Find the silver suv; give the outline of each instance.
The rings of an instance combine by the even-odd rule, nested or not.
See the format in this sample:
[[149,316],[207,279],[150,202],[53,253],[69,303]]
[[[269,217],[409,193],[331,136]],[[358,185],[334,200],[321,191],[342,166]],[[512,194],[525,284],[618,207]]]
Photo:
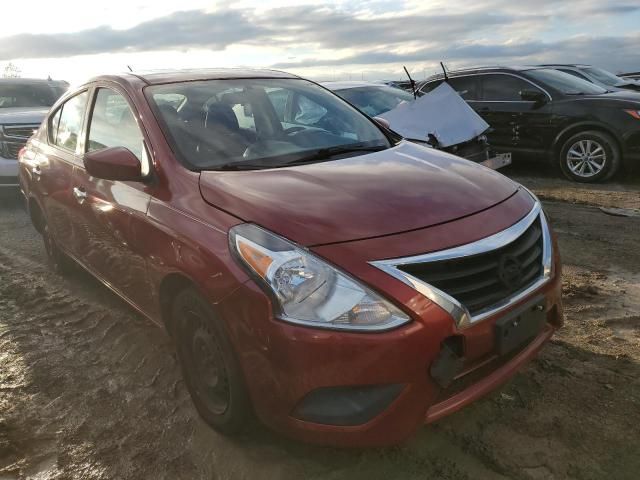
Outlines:
[[49,109],[62,94],[66,91],[69,86],[67,82],[35,79],[3,78],[0,81],[0,189],[18,186],[18,153],[41,123]]

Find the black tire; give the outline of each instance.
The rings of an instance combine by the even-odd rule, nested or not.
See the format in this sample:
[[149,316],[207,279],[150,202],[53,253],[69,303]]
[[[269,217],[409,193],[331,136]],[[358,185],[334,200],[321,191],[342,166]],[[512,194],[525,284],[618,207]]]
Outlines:
[[182,370],[184,379],[195,406],[202,418],[215,429],[227,435],[239,434],[250,424],[253,418],[251,404],[241,369],[227,335],[223,321],[215,312],[209,303],[193,288],[188,288],[178,293],[172,303],[171,316],[171,325]]
[[598,131],[584,131],[570,137],[563,145],[559,153],[558,163],[564,175],[570,180],[582,183],[594,183],[608,180],[617,173],[621,165],[621,154],[617,143],[611,135]]
[[47,223],[43,222],[41,233],[43,239],[47,261],[51,269],[56,273],[64,276],[68,274],[71,270],[74,262],[61,250],[52,235],[49,227]]

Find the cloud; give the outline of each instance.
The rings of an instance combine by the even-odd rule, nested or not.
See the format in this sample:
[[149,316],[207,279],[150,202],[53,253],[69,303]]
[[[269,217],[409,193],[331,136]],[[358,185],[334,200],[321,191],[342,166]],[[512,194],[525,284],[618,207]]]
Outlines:
[[222,50],[233,44],[288,46],[312,45],[324,49],[349,49],[372,45],[396,45],[423,41],[442,42],[506,25],[542,22],[548,17],[540,15],[507,15],[483,12],[441,15],[425,13],[360,17],[358,13],[335,8],[308,6],[271,9],[259,14],[252,11],[226,10],[208,13],[201,11],[178,12],[166,17],[144,22],[127,30],[117,30],[105,26],[73,33],[43,34],[23,34],[2,38],[0,45],[0,60],[19,58],[51,58],[90,54],[196,48]]
[[200,11],[177,12],[169,16],[145,22],[127,30],[117,30],[105,26],[73,33],[41,34],[20,34],[0,39],[0,60],[19,58],[56,58],[79,55],[120,52],[153,51],[170,49],[203,48],[221,50],[232,44],[267,35],[269,32],[259,24],[252,22],[242,12],[228,10],[219,12],[208,13]]
[[[389,72],[391,65],[418,64],[421,70],[427,65],[434,66],[443,61],[454,68],[461,66],[478,66],[490,64],[507,65],[554,63],[575,63],[596,64],[612,71],[617,71],[640,64],[640,50],[636,47],[640,41],[640,33],[627,37],[582,37],[548,43],[535,41],[515,44],[455,44],[438,48],[426,48],[407,53],[397,53],[386,51],[378,51],[364,52],[338,59],[311,59],[295,62],[280,62],[271,68],[290,70],[335,67],[346,65],[371,71],[372,67]],[[611,52],[617,52],[612,57]]]
[[[634,18],[640,18],[640,5],[603,0],[536,0],[535,8],[523,9],[521,4],[507,0],[457,0],[434,5],[423,0],[361,0],[338,6],[303,5],[277,8],[249,9],[224,9],[208,12],[197,10],[178,12],[121,30],[105,26],[70,33],[22,34],[5,37],[0,40],[0,60],[58,58],[109,53],[156,52],[194,50],[224,52],[231,46],[244,46],[252,49],[254,61],[270,62],[261,52],[269,51],[269,58],[282,59],[269,66],[284,69],[379,67],[388,71],[391,65],[436,63],[441,60],[457,64],[560,62],[581,62],[596,63],[613,68],[635,68],[640,61],[636,46],[640,38],[634,29],[619,28],[620,36],[610,36],[612,25],[635,25]],[[242,57],[236,63],[247,63]]]

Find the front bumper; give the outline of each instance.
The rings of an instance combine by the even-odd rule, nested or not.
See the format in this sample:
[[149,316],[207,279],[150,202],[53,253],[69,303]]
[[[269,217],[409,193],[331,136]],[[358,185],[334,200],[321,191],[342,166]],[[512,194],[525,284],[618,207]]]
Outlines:
[[[385,293],[412,316],[414,321],[395,330],[379,333],[354,333],[306,328],[282,322],[274,318],[270,300],[252,280],[245,283],[217,306],[226,323],[241,364],[257,415],[265,424],[282,433],[308,442],[341,446],[380,446],[396,444],[410,436],[425,423],[432,422],[452,413],[488,393],[511,378],[542,346],[562,323],[560,264],[555,245],[552,273],[548,281],[507,308],[470,325],[459,325],[446,310],[414,289],[374,267],[358,272],[354,265],[363,265],[358,260],[337,262],[352,247],[328,246],[314,249],[319,254],[340,264],[349,272],[368,282],[370,286]],[[543,302],[546,321],[543,330],[518,352],[501,357],[496,352],[495,323],[533,300]],[[448,240],[457,233],[473,231],[483,238],[510,225],[508,218],[529,212],[532,206],[527,193],[514,197],[500,206],[457,222],[455,226],[431,227],[428,238],[433,242]],[[445,387],[433,377],[431,369],[447,341],[452,338],[460,339],[463,363],[453,382]],[[323,402],[333,404],[323,416],[312,410]],[[351,408],[356,401],[363,407],[350,412],[340,410],[341,402]],[[389,252],[393,238],[378,239]],[[403,233],[404,244],[397,248],[407,249],[412,240]],[[425,240],[424,234],[413,233],[420,242]],[[438,228],[446,229],[446,236],[440,236]]]
[[9,159],[0,157],[0,188],[11,187],[18,187],[19,183],[18,180],[18,161],[14,159]]

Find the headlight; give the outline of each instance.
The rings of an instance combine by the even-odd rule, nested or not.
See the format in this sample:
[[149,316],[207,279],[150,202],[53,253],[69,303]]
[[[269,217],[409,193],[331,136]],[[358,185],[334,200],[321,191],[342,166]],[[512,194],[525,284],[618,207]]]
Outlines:
[[255,277],[270,291],[278,309],[278,317],[283,321],[315,327],[335,329],[375,331],[387,330],[411,321],[407,315],[372,291],[309,252],[278,236],[253,224],[243,224],[232,228],[230,232],[230,248]]

